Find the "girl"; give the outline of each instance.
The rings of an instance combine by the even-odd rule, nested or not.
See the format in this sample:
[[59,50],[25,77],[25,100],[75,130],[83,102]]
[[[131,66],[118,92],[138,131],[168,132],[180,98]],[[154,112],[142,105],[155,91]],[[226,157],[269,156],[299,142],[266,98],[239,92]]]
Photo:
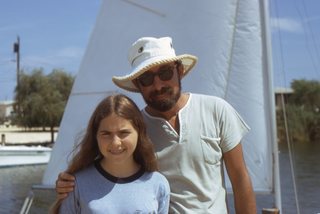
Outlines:
[[168,213],[170,188],[168,182],[164,176],[157,172],[158,168],[157,161],[152,145],[146,133],[146,129],[142,114],[137,106],[131,99],[124,95],[120,94],[109,96],[100,102],[91,117],[84,137],[79,145],[79,149],[70,164],[67,170],[70,174],[75,174],[75,190],[64,200],[58,199],[54,204],[51,210],[54,213]]

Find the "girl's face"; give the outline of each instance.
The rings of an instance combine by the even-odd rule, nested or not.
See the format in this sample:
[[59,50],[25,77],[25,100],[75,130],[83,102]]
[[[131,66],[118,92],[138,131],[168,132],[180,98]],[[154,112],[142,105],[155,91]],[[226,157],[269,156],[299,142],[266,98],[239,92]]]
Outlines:
[[138,133],[134,128],[129,120],[125,119],[114,114],[112,114],[107,117],[103,119],[100,123],[97,135],[98,146],[100,151],[103,156],[103,163],[110,165],[125,166],[134,163],[133,154],[137,145],[138,137]]

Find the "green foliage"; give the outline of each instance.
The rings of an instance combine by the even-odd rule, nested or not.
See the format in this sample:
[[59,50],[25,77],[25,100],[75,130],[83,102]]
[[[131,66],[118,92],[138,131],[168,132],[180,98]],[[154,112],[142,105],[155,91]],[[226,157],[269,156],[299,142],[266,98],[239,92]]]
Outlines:
[[5,112],[5,107],[0,105],[0,124],[2,124],[6,121]]
[[60,97],[64,100],[68,100],[68,99],[71,89],[74,79],[71,75],[69,75],[63,71],[55,69],[56,70],[53,70],[51,74],[48,75],[50,83],[50,85],[52,85],[54,89],[55,90],[59,92],[62,97]]
[[304,110],[314,112],[319,111],[320,105],[320,82],[318,81],[297,80],[294,80],[291,85],[292,89],[294,90],[294,94],[290,97],[289,102],[289,104],[294,105],[296,105],[304,108]]
[[16,87],[16,92],[15,97],[17,105],[15,108],[16,115],[15,122],[22,126],[29,127],[51,127],[51,128],[59,126],[71,89],[74,79],[72,76],[61,70],[53,70],[51,74],[45,75],[42,69],[34,69],[30,75],[23,73],[20,77],[20,82],[19,87]]
[[[294,80],[291,85],[294,92],[295,93],[291,94],[286,105],[286,112],[287,122],[289,130],[289,135],[296,141],[305,142],[303,141],[315,142],[320,140],[320,81]],[[284,127],[284,117],[281,109],[277,112],[278,120],[278,132],[282,132],[282,127]]]

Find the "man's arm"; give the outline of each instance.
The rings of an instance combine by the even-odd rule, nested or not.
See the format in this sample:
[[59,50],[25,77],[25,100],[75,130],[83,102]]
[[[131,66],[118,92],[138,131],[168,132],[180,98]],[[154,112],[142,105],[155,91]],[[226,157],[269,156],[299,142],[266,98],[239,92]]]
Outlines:
[[63,199],[67,197],[69,192],[72,192],[74,189],[74,183],[75,177],[72,175],[65,172],[61,172],[63,173],[60,173],[56,182],[56,188],[57,196],[57,200]]
[[246,166],[243,156],[242,147],[240,142],[236,147],[229,151],[224,154],[224,160],[229,177],[231,182],[234,195],[234,201],[236,213],[239,214],[243,213],[248,214],[257,214],[255,196],[249,175]]

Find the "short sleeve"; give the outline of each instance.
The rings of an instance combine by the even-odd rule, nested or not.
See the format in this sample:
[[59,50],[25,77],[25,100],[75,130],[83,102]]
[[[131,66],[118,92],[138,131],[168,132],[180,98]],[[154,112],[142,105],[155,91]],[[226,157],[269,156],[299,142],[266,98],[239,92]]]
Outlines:
[[230,104],[225,101],[222,101],[223,105],[222,106],[220,118],[220,129],[221,147],[223,152],[225,152],[229,151],[239,144],[244,135],[250,130],[249,126],[245,123],[241,116],[238,113]]
[[78,185],[75,180],[75,182],[74,191],[70,192],[68,195],[68,197],[63,200],[61,205],[59,213],[62,214],[73,214],[80,213],[80,207],[78,198],[78,191],[77,187]]
[[169,210],[170,196],[170,188],[169,184],[167,180],[164,176],[161,176],[162,180],[162,181],[159,186],[158,199],[158,205],[159,203],[158,212],[160,214],[167,214]]

